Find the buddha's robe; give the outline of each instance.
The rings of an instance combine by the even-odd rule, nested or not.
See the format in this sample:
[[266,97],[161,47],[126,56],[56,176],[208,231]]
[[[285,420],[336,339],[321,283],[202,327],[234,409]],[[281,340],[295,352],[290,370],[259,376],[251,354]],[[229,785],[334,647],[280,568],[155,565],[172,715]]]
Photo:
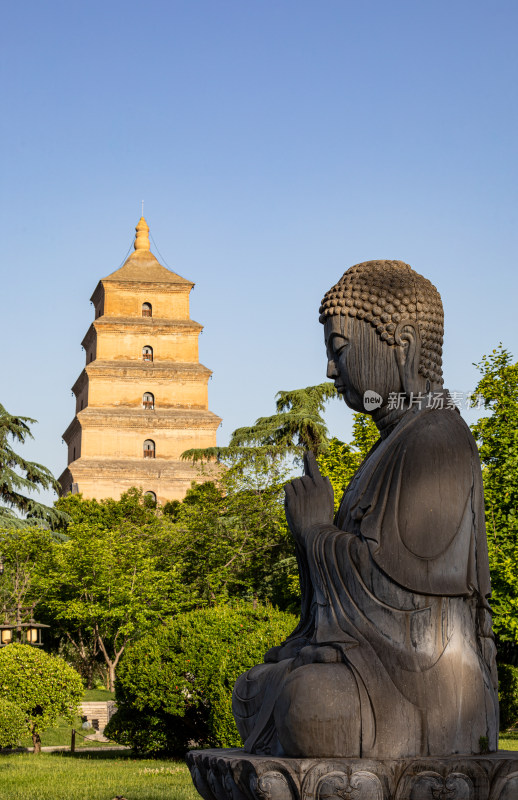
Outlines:
[[302,619],[289,639],[265,655],[265,661],[237,679],[232,709],[247,752],[310,756],[402,757],[480,752],[480,736],[488,737],[490,750],[497,750],[498,710],[495,653],[488,600],[490,589],[480,465],[476,445],[466,424],[455,410],[409,410],[387,438],[378,441],[347,488],[333,525],[322,525],[296,542],[302,591]]

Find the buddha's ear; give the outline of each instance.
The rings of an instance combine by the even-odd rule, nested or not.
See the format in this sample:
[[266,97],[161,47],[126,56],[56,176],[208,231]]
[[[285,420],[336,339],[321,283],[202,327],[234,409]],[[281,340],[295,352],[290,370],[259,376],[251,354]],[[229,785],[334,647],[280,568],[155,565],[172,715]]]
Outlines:
[[420,391],[420,384],[418,372],[421,350],[421,339],[416,321],[409,319],[404,319],[398,324],[394,334],[396,346],[395,351],[397,364],[403,390],[408,396],[412,391],[415,397]]

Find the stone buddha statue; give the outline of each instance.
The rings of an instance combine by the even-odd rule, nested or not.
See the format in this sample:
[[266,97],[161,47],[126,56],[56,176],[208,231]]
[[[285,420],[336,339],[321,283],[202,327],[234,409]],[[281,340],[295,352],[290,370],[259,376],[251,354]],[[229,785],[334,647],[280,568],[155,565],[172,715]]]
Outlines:
[[351,409],[372,414],[380,436],[347,488],[333,520],[333,490],[310,453],[305,460],[305,475],[286,486],[286,517],[296,544],[302,597],[300,624],[282,645],[267,652],[263,662],[237,679],[233,696],[233,712],[247,752],[303,758],[348,757],[389,758],[479,753],[484,736],[491,752],[497,749],[498,705],[495,652],[488,601],[490,588],[480,465],[474,439],[443,387],[441,363],[443,328],[442,302],[434,285],[400,261],[371,261],[351,267],[325,296],[320,310],[328,356],[328,375]]

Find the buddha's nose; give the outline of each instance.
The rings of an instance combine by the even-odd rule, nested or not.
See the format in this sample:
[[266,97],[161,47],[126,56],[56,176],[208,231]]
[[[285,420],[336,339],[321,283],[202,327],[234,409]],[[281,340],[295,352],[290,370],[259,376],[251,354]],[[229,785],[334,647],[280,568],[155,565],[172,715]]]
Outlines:
[[327,377],[331,379],[337,377],[338,373],[334,360],[330,359],[328,362],[327,371]]

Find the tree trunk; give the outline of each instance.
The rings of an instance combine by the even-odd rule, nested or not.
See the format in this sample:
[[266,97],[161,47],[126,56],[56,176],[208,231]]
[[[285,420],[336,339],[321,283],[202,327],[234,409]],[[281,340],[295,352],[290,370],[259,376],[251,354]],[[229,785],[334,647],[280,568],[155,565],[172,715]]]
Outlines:
[[112,660],[109,655],[106,647],[97,627],[96,625],[94,628],[99,648],[103,655],[108,669],[109,690],[113,692],[115,688],[115,670],[122,655],[125,649],[126,643],[125,641],[118,651],[115,651],[115,658]]
[[113,692],[115,688],[115,665],[111,660],[108,665],[109,673],[109,691]]
[[91,689],[93,685],[93,675],[95,666],[96,656],[98,651],[96,638],[94,637],[90,647],[85,643],[81,630],[76,633],[77,640],[71,635],[69,631],[66,631],[66,637],[75,650],[77,655],[81,662],[78,670],[85,681],[87,689]]
[[84,663],[83,669],[80,671],[83,673],[83,677],[86,684],[86,689],[93,689],[93,673],[94,665],[91,660]]
[[33,730],[32,733],[32,739],[34,750],[34,754],[40,754],[41,752],[41,740],[40,735]]

